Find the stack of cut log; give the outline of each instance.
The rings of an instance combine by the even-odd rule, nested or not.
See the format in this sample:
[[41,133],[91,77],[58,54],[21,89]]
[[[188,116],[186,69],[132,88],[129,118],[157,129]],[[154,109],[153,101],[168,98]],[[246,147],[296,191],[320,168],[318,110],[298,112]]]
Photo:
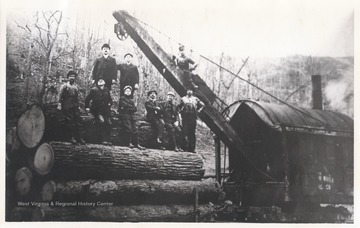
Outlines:
[[[48,115],[60,115],[56,113],[44,113],[39,106],[33,106],[21,115],[16,128],[12,129],[8,134],[7,147],[7,183],[6,190],[7,206],[6,217],[8,221],[126,221],[130,222],[159,221],[207,221],[213,213],[213,209],[210,203],[216,201],[221,192],[219,184],[213,179],[203,179],[204,171],[202,157],[198,154],[149,149],[141,150],[118,146],[106,146],[97,144],[73,145],[64,141],[48,141],[52,136],[60,137],[53,132],[63,131],[64,125],[46,125]],[[45,134],[54,133],[50,137]]]

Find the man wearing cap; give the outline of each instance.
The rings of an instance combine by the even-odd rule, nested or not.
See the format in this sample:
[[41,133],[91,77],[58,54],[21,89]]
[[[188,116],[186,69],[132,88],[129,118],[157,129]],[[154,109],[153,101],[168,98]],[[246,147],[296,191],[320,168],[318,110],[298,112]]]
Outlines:
[[[112,145],[109,141],[110,137],[111,126],[110,113],[110,108],[112,104],[112,101],[109,90],[105,86],[105,82],[102,78],[98,82],[98,86],[91,89],[88,95],[85,100],[85,107],[87,112],[91,111],[94,116],[96,124],[100,127],[100,131],[101,143],[105,145]],[[91,108],[88,108],[91,100],[92,102]]]
[[204,107],[204,103],[197,98],[198,97],[193,96],[193,91],[190,89],[187,90],[187,95],[181,99],[181,101],[178,107],[178,109],[181,115],[182,121],[182,129],[186,145],[186,150],[189,152],[194,152],[195,150],[196,139],[195,135],[197,114],[201,112]]
[[180,45],[179,48],[179,54],[177,57],[173,57],[177,66],[181,69],[182,69],[186,78],[190,84],[191,86],[191,88],[197,89],[198,87],[198,86],[194,84],[193,79],[192,71],[196,69],[198,65],[190,58],[186,56],[185,51],[185,49],[183,45]]
[[157,91],[153,90],[152,90],[147,93],[148,97],[148,99],[145,103],[145,107],[147,112],[147,116],[146,114],[147,119],[151,124],[153,129],[156,133],[156,141],[158,145],[162,145],[162,135],[164,127],[164,121],[162,118],[162,111],[157,101]]
[[117,68],[120,72],[120,94],[123,94],[125,86],[131,86],[133,89],[130,97],[133,98],[133,95],[135,91],[139,88],[139,74],[137,66],[136,66],[132,64],[133,56],[131,53],[128,53],[124,55],[125,63],[124,63],[117,65]]
[[93,83],[97,84],[100,79],[104,79],[106,88],[110,91],[111,89],[111,85],[115,83],[116,83],[117,77],[117,69],[116,60],[110,56],[109,57],[110,47],[107,43],[102,46],[102,50],[103,56],[97,59],[96,58],[92,72],[92,77]]
[[78,98],[79,90],[77,85],[75,82],[75,78],[77,75],[76,71],[71,70],[67,73],[67,77],[69,81],[61,86],[59,95],[58,110],[62,110],[64,114],[66,124],[69,129],[71,133],[71,143],[75,144],[77,142],[81,144],[85,144],[85,141],[81,138],[79,129],[80,117],[79,102]]
[[170,133],[172,141],[173,146],[175,151],[180,151],[180,149],[178,146],[176,139],[176,131],[180,131],[179,126],[179,118],[177,110],[177,107],[173,102],[175,95],[173,92],[168,92],[167,95],[167,101],[161,103],[160,105],[163,115],[163,119],[165,123],[165,129]]
[[130,86],[125,86],[124,89],[124,94],[120,96],[118,110],[119,115],[119,119],[122,125],[122,129],[124,130],[126,134],[124,136],[125,145],[131,148],[135,147],[140,149],[144,149],[144,147],[140,146],[138,142],[137,130],[136,121],[134,117],[134,114],[137,110],[133,100],[131,98],[132,91],[132,87]]

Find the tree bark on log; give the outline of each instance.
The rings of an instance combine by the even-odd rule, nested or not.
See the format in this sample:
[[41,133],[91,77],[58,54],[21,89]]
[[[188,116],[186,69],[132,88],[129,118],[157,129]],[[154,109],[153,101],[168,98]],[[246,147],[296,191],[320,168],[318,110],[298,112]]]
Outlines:
[[39,106],[35,105],[33,105],[20,116],[17,123],[17,133],[21,142],[28,148],[33,148],[37,146],[41,140],[43,136],[45,129],[45,118],[42,110]]
[[[53,207],[55,206],[43,206],[39,207],[36,207],[33,212],[32,217],[32,221],[88,221],[85,210],[84,211],[85,208],[78,206],[55,207]],[[77,205],[77,202],[74,203]]]
[[20,149],[21,143],[17,133],[17,128],[15,127],[13,127],[7,132],[6,137],[6,144],[7,154],[11,154],[15,153]]
[[126,180],[104,181],[86,180],[88,181],[76,181],[60,182],[56,183],[52,181],[47,182],[42,189],[43,199],[45,201],[68,201],[81,200],[90,202],[103,201],[111,202],[115,205],[130,205],[153,204],[192,204],[195,198],[193,189],[197,189],[199,196],[199,202],[202,203],[215,202],[218,198],[221,192],[220,184],[214,179],[206,179],[199,181],[165,180]]
[[5,220],[10,221],[32,221],[33,214],[34,208],[32,207],[15,207],[10,211],[10,215],[6,217],[8,218]]
[[[44,141],[70,141],[70,135],[68,130],[65,124],[65,120],[62,112],[57,109],[57,104],[48,104],[43,107],[46,123],[46,127],[44,135]],[[90,114],[82,111],[81,116],[81,122],[79,127],[82,136],[85,141],[89,143],[100,143],[101,141],[98,137],[99,127],[95,123],[93,116]],[[138,136],[140,145],[142,145],[148,148],[157,148],[158,146],[155,140],[155,133],[152,129],[149,122],[142,120],[138,120],[137,124],[138,126]],[[112,124],[110,138],[110,142],[114,145],[124,145],[124,133],[121,128],[121,124],[119,120],[117,115],[113,114],[111,117]],[[165,147],[172,150],[170,135],[165,128],[163,138]],[[180,147],[182,144],[182,138],[181,133],[177,132],[177,141]]]
[[[152,205],[130,206],[102,206],[97,204],[94,206],[73,206],[61,207],[45,206],[36,208],[33,214],[32,221],[89,221],[124,222],[193,222],[195,218],[194,206],[190,205]],[[212,205],[199,205],[198,211],[200,215],[199,217],[199,221],[209,221],[214,211]],[[79,204],[75,200],[74,204]]]
[[103,180],[126,179],[157,179],[190,180],[199,180],[204,176],[203,159],[199,154],[189,153],[179,153],[171,151],[163,151],[147,149],[146,150],[132,149],[126,147],[98,145],[94,144],[80,145],[74,145],[64,142],[51,142],[50,145],[54,153],[54,158],[53,167],[50,173],[53,179],[64,180],[83,180],[92,179]]

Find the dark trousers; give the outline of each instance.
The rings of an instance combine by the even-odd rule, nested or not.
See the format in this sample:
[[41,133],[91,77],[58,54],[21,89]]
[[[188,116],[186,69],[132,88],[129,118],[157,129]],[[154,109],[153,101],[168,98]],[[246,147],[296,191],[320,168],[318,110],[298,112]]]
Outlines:
[[185,144],[185,150],[189,151],[190,152],[194,152],[195,150],[196,142],[196,138],[195,133],[197,121],[196,123],[196,116],[193,117],[191,116],[188,117],[182,117],[182,124],[183,126],[182,131],[184,136]]
[[164,124],[164,120],[159,118],[153,117],[148,119],[151,124],[152,128],[156,133],[157,138],[162,139],[163,132],[165,123]]
[[178,144],[176,138],[176,133],[177,131],[180,132],[180,129],[174,125],[174,121],[168,120],[164,120],[165,124],[164,126],[166,130],[167,130],[170,135],[172,141],[172,145],[174,148],[175,150],[178,146]]
[[129,114],[119,114],[119,119],[121,122],[122,128],[125,133],[126,133],[124,137],[125,145],[129,146],[130,142],[135,146],[139,145],[138,144],[138,136],[137,134],[138,130],[137,126],[136,121],[133,115]]
[[101,139],[100,138],[101,143],[103,141],[109,141],[110,139],[111,127],[111,123],[110,114],[106,113],[93,113],[94,117],[95,117],[95,121],[98,127]]
[[78,107],[71,107],[73,108],[63,110],[63,112],[65,119],[65,123],[70,133],[71,133],[71,137],[73,137],[77,140],[79,140],[81,138],[79,128],[81,118],[80,117],[80,111]]

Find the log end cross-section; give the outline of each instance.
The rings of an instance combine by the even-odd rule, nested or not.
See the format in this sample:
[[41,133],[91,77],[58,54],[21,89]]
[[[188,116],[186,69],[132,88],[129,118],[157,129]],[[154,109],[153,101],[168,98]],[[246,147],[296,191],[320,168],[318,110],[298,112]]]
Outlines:
[[38,145],[42,138],[45,130],[45,118],[42,110],[39,106],[35,105],[33,105],[30,109],[26,110],[20,117],[18,120],[17,127],[17,132],[20,140],[25,146],[29,148],[33,148]]
[[49,173],[53,165],[54,161],[54,153],[52,148],[49,144],[45,143],[38,148],[35,154],[34,161],[34,165],[37,173],[41,174],[39,175],[44,175]]
[[23,167],[16,172],[15,179],[16,189],[17,193],[21,196],[24,196],[28,194],[31,188],[31,184],[32,182],[33,176],[29,168],[25,167]]

